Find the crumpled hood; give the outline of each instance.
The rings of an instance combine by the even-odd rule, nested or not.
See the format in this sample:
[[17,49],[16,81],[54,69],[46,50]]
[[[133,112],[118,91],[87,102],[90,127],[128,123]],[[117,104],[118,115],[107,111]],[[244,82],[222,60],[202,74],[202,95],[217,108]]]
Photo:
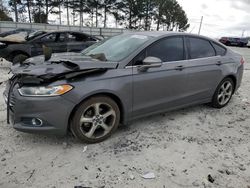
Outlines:
[[18,65],[16,65],[12,66],[12,70],[13,74],[18,74],[34,76],[40,76],[49,75],[51,76],[61,74],[65,74],[75,72],[79,72],[84,70],[99,69],[113,69],[117,68],[118,64],[117,62],[99,61],[101,60],[94,59],[88,56],[84,56],[80,53],[56,53],[58,54],[53,54],[50,60],[48,61],[44,61],[44,56],[39,56],[27,59],[28,60],[24,61],[22,66]]

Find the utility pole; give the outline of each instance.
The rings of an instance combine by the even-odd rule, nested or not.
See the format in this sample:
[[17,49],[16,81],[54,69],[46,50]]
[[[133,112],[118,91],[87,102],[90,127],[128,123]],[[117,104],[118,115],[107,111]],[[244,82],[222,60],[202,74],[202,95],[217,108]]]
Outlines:
[[243,30],[242,33],[242,39],[244,36],[245,30]]
[[201,18],[199,29],[198,35],[200,35],[200,33],[202,25],[203,19],[203,15]]

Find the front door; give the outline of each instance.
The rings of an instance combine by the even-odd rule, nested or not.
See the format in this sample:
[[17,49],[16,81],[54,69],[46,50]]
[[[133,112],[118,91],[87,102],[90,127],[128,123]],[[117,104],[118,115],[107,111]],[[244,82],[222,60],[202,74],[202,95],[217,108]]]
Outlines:
[[[185,104],[186,90],[186,83],[187,83],[185,70],[186,58],[184,47],[184,41],[182,36],[178,36],[161,39],[150,46],[146,49],[134,59],[133,64],[133,114],[134,118],[136,118],[148,114],[160,112],[169,109],[177,107]],[[139,71],[138,68],[144,58],[150,56],[160,58],[163,62],[162,66],[157,68],[150,68],[144,72]]]

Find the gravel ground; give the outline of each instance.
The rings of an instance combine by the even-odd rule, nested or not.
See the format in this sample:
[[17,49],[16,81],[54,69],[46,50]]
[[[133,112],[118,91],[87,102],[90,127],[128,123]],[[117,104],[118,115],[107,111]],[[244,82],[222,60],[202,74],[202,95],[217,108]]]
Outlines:
[[[250,188],[250,182],[250,67],[247,63],[242,85],[228,106],[220,110],[211,108],[205,105],[188,108],[142,119],[128,126],[121,126],[111,138],[99,144],[88,145],[80,143],[70,136],[62,138],[28,134],[15,131],[11,126],[6,124],[6,107],[1,96],[0,99],[0,187],[6,188],[13,187],[52,187],[72,187],[76,186],[89,187],[155,187],[159,188],[170,187],[215,187]],[[234,48],[243,54],[250,64],[250,49]],[[155,177],[151,179],[145,179],[141,176],[149,172],[154,173]],[[0,73],[0,79],[7,77]],[[0,86],[0,94],[3,90],[3,86]]]

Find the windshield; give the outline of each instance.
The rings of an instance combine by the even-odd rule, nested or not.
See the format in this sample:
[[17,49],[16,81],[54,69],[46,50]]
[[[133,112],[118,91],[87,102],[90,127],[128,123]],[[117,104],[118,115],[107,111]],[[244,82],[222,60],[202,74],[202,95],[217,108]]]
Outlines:
[[42,35],[43,34],[48,33],[45,31],[36,31],[31,33],[26,37],[26,38],[27,41],[31,40],[37,37],[38,36]]
[[83,55],[91,56],[100,55],[104,56],[106,61],[120,61],[129,55],[139,47],[146,42],[151,39],[151,37],[143,35],[139,35],[135,34],[134,35],[128,34],[122,34],[100,42],[95,44],[88,48],[83,51],[82,52]]

